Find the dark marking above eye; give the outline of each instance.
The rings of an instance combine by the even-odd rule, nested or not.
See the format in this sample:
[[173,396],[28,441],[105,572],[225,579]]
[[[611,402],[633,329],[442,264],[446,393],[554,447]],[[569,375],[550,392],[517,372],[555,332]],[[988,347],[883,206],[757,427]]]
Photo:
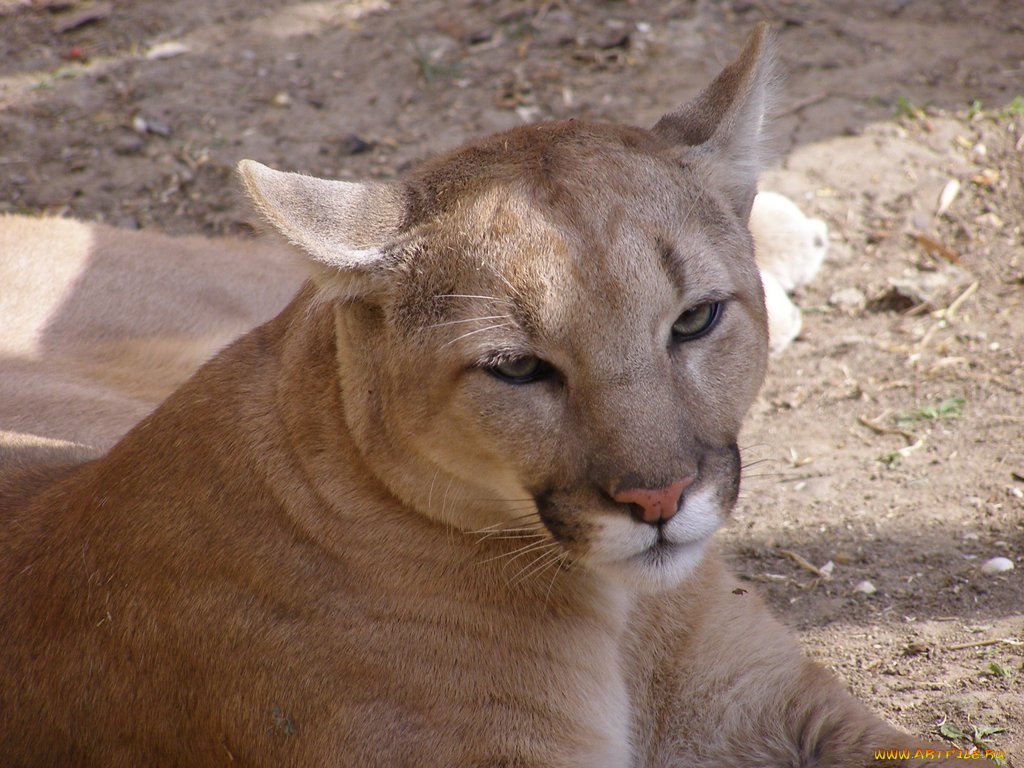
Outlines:
[[674,246],[666,239],[658,237],[655,246],[661,261],[665,264],[678,261]]
[[655,245],[661,267],[672,282],[678,287],[682,287],[685,283],[685,272],[683,260],[673,244],[667,238],[657,238]]

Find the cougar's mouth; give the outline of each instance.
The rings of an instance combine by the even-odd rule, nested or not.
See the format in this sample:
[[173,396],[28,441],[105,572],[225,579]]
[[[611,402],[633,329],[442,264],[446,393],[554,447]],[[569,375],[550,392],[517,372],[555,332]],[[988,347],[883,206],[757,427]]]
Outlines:
[[615,581],[627,584],[643,591],[655,591],[675,585],[690,575],[700,562],[710,539],[725,519],[714,485],[708,484],[687,495],[676,515],[662,525],[654,526],[639,522],[619,506],[598,502],[596,506],[570,503],[571,497],[563,499],[561,493],[548,490],[534,496],[540,519],[553,538],[574,555],[581,563],[609,576]]

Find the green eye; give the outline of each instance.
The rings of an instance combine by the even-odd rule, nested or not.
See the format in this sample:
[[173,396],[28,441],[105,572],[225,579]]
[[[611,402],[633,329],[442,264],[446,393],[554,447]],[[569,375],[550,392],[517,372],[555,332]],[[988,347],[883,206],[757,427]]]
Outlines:
[[682,313],[672,326],[673,337],[677,341],[690,341],[698,338],[709,332],[717,322],[721,314],[722,302],[708,302],[696,306]]
[[528,355],[503,359],[491,365],[484,366],[484,370],[499,379],[514,384],[524,384],[533,382],[548,376],[551,371],[550,365],[535,356]]

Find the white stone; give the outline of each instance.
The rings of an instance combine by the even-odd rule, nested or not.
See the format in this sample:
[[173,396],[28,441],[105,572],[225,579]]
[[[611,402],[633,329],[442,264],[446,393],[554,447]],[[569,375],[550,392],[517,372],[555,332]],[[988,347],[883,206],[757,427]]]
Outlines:
[[981,565],[981,571],[987,575],[993,575],[1010,571],[1015,567],[1013,561],[1005,557],[995,557],[988,560]]
[[828,303],[833,306],[847,310],[859,311],[865,308],[867,301],[865,294],[859,289],[855,287],[848,287],[833,292],[829,298]]

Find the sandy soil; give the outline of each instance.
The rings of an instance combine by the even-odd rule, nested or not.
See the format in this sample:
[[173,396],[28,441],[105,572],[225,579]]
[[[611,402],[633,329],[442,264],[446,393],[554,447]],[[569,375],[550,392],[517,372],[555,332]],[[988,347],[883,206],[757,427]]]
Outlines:
[[[803,336],[775,362],[744,439],[750,465],[743,500],[723,543],[734,565],[799,634],[809,653],[831,667],[880,714],[907,729],[951,735],[951,725],[982,742],[1024,758],[1024,102],[1024,5],[1017,0],[865,1],[734,0],[727,2],[628,0],[470,1],[137,0],[131,3],[67,0],[0,0],[0,210],[59,214],[172,232],[252,232],[255,221],[240,199],[233,168],[245,156],[285,169],[337,177],[393,177],[420,159],[476,135],[535,120],[575,116],[648,124],[691,94],[732,55],[755,20],[773,21],[786,81],[774,114],[778,159],[762,186],[784,192],[830,225],[830,256],[819,279],[798,297],[806,312]],[[1013,571],[986,576],[980,565],[998,555],[1017,563]],[[960,188],[947,210],[938,214],[940,194],[954,180]]]

